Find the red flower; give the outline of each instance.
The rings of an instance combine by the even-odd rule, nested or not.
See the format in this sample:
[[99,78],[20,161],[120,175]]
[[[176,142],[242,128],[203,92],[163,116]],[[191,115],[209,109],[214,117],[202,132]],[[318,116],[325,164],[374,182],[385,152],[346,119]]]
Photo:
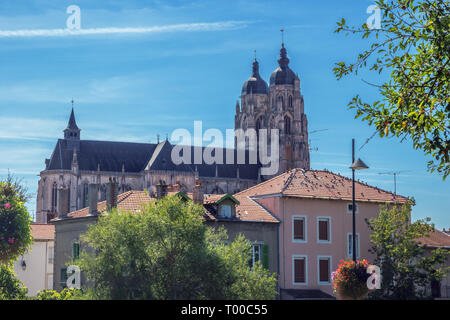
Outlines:
[[12,206],[8,203],[7,203],[3,206],[7,209],[8,209]]
[[8,242],[11,244],[15,243],[14,242],[14,238],[8,238]]

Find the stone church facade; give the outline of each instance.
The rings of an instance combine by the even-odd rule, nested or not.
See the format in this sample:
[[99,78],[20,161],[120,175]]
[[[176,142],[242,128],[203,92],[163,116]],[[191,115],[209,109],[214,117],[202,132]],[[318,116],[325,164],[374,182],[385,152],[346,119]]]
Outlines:
[[[98,201],[106,200],[108,181],[115,180],[119,188],[118,193],[134,190],[148,190],[150,194],[156,194],[156,184],[169,185],[179,184],[184,192],[191,192],[196,180],[200,181],[204,194],[237,193],[271,177],[261,175],[261,164],[248,164],[249,155],[247,151],[245,164],[237,164],[237,152],[233,150],[235,164],[225,164],[227,150],[223,150],[223,164],[185,164],[175,165],[171,159],[171,153],[174,146],[167,140],[155,144],[83,140],[72,109],[67,128],[64,131],[64,139],[58,139],[50,159],[45,159],[45,169],[40,174],[37,197],[36,217],[37,223],[46,223],[51,219],[56,217],[58,212],[71,212],[88,206],[88,184],[95,184],[99,186]],[[236,104],[235,129],[279,129],[279,174],[293,168],[310,169],[307,125],[303,97],[300,91],[300,78],[289,68],[286,48],[282,45],[278,62],[279,67],[271,74],[269,87],[259,74],[259,65],[255,58],[251,77],[242,85],[241,102]],[[196,147],[190,147],[192,157]]]

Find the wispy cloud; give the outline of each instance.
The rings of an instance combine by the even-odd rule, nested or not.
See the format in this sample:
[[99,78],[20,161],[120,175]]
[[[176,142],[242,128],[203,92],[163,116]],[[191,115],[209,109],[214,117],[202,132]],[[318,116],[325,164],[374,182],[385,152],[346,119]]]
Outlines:
[[136,33],[134,34],[151,33],[178,32],[195,32],[216,31],[233,30],[243,28],[247,26],[249,22],[243,21],[225,21],[221,22],[201,23],[176,24],[160,26],[144,27],[126,27],[118,28],[114,27],[82,29],[77,30],[63,29],[41,29],[9,30],[0,31],[0,37],[60,37],[69,36],[92,35],[119,34]]

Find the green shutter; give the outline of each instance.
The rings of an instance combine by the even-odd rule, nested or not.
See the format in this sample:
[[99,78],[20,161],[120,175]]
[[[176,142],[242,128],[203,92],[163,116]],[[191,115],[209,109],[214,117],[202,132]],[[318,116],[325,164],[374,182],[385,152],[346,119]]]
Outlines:
[[73,246],[73,260],[75,260],[79,258],[79,251],[80,247],[79,243],[74,243]]
[[262,247],[262,266],[266,269],[268,270],[269,268],[269,246],[267,244],[263,244]]

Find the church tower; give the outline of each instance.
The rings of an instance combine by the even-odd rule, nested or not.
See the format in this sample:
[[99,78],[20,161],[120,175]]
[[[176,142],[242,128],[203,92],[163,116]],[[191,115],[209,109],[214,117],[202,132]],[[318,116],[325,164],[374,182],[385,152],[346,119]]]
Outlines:
[[250,128],[259,129],[268,129],[268,135],[270,138],[270,129],[279,129],[279,170],[277,175],[294,168],[310,169],[310,163],[307,124],[307,118],[304,112],[304,101],[300,89],[300,79],[289,67],[289,59],[283,42],[278,61],[279,67],[271,74],[269,88],[259,73],[259,63],[255,58],[251,77],[244,83],[241,95],[241,105],[236,104],[235,129],[245,130]]
[[78,127],[76,123],[73,106],[72,105],[72,109],[67,128],[64,131],[64,139],[66,140],[79,141],[80,139],[80,131],[81,131]]

